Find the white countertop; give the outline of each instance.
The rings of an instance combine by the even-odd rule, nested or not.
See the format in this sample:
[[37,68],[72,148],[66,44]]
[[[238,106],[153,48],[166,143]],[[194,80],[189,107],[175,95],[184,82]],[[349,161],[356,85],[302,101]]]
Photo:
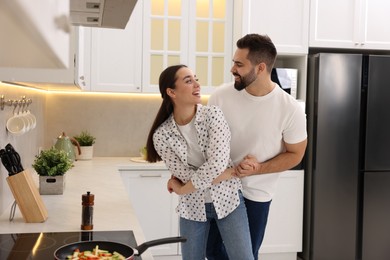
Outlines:
[[[128,158],[121,158],[117,157],[109,158],[102,158],[96,157],[89,161],[76,161],[73,168],[66,173],[64,195],[41,195],[48,212],[48,219],[42,223],[25,223],[18,208],[13,221],[9,221],[9,210],[6,210],[0,217],[0,233],[66,232],[75,231],[80,231],[82,202],[80,197],[88,191],[95,195],[94,213],[93,218],[94,231],[133,230],[138,245],[145,242],[144,235],[129,199],[120,175],[118,169],[166,169],[164,163],[156,163],[156,164],[133,162]],[[153,258],[147,249],[142,255],[142,260],[152,260]],[[38,175],[33,171],[31,174],[38,188]]]

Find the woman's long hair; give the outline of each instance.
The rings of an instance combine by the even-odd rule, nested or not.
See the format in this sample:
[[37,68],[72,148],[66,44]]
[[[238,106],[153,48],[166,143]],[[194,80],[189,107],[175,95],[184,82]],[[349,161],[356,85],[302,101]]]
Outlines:
[[174,107],[171,99],[167,93],[167,88],[175,89],[175,83],[177,78],[176,75],[177,71],[182,68],[188,66],[184,65],[174,65],[167,68],[160,74],[159,81],[159,89],[163,100],[155,119],[149,132],[147,141],[146,145],[147,151],[147,161],[152,162],[156,162],[161,160],[161,158],[158,154],[154,146],[153,139],[153,135],[157,128],[165,121],[166,121],[173,111]]

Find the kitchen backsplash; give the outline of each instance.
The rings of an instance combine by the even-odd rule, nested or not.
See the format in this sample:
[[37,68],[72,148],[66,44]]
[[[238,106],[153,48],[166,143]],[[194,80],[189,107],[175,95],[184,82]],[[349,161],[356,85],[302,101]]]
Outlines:
[[[20,155],[22,159],[22,163],[25,169],[31,170],[31,166],[39,147],[44,143],[44,130],[46,122],[44,117],[46,98],[44,92],[20,87],[13,87],[0,83],[0,95],[4,95],[5,100],[20,100],[24,96],[29,99],[32,99],[32,104],[28,107],[35,116],[37,120],[36,128],[31,130],[20,136],[13,136],[6,131],[6,121],[13,115],[13,107],[5,105],[4,110],[0,110],[0,147],[3,148],[9,143],[13,145],[15,149]],[[14,200],[7,183],[6,180],[8,173],[1,163],[0,170],[0,214],[4,212],[4,211]]]
[[[10,142],[21,155],[23,164],[28,170],[33,171],[31,166],[39,148],[47,149],[53,145],[53,141],[63,132],[70,136],[78,135],[82,130],[87,130],[97,138],[94,147],[94,157],[124,157],[139,156],[139,148],[145,145],[148,133],[155,116],[161,103],[161,95],[153,94],[133,94],[74,92],[50,92],[20,87],[11,86],[0,83],[0,95],[5,95],[5,99],[20,99],[23,95],[34,100],[30,108],[37,119],[37,127],[21,136],[15,137],[10,135],[6,130],[5,125],[8,118],[12,116],[13,107],[6,107],[0,114],[1,127],[0,132],[1,139],[0,146],[3,147]],[[0,171],[1,175],[0,188],[0,214],[9,206],[13,199],[5,180],[7,173],[2,165]],[[207,98],[203,98],[202,104],[207,102]]]

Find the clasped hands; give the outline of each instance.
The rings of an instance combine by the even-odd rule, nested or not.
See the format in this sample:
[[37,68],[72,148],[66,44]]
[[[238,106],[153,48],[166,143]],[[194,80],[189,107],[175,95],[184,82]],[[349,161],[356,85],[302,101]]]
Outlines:
[[[259,170],[260,164],[255,157],[251,155],[247,155],[238,165],[232,168],[228,168],[213,181],[212,184],[217,184],[222,181],[230,179],[236,177],[241,178],[256,174]],[[172,175],[167,184],[167,188],[170,193],[174,192],[179,195],[186,194],[195,190],[191,183],[186,184],[174,176]],[[184,185],[186,187],[184,190]]]

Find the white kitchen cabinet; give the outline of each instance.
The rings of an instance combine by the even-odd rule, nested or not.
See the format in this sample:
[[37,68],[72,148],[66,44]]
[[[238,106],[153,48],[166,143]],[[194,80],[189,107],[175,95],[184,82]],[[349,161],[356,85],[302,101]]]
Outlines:
[[347,0],[343,1],[333,0],[312,0],[310,9],[310,34],[309,47],[361,49],[371,49],[386,50],[390,49],[390,27],[387,25],[390,24],[390,2],[385,0]]
[[69,0],[43,0],[39,1],[19,0],[0,0],[0,32],[1,36],[0,47],[0,67],[11,68],[58,68],[62,69],[70,66],[68,58],[70,49],[69,44],[70,39],[69,4]]
[[91,28],[85,28],[86,32],[85,39],[85,54],[84,71],[89,72],[85,75],[89,91],[106,92],[141,92],[142,64],[142,37],[143,33],[142,14],[142,7],[143,1],[138,1],[131,15],[128,23],[125,29]]
[[69,48],[68,57],[67,57],[69,66],[66,68],[51,68],[29,67],[0,67],[0,81],[4,81],[46,90],[79,91],[88,87],[84,77],[89,73],[84,71],[84,49],[85,51],[84,42],[84,33],[83,29],[76,26],[71,26],[70,29],[69,39],[67,43]]
[[[121,176],[136,214],[144,233],[146,241],[168,237],[175,237],[179,235],[179,222],[178,215],[175,211],[178,201],[178,196],[174,194],[170,194],[167,190],[166,186],[170,176],[169,170],[144,170],[120,170]],[[156,246],[149,249],[153,255],[179,255],[179,243]]]
[[283,55],[290,54],[308,54],[309,13],[309,0],[297,0],[293,1],[289,0],[276,0],[272,1],[262,0],[243,0],[242,18],[243,34],[252,33],[266,34],[271,38],[275,45],[279,54]]
[[263,243],[259,252],[259,259],[266,260],[297,260],[297,252],[302,252],[303,219],[303,204],[304,182],[304,170],[295,170],[293,171],[288,171],[281,174],[275,195],[271,203],[267,226]]
[[158,78],[163,69],[172,64],[185,64],[195,71],[202,86],[202,94],[211,93],[214,87],[231,80],[230,68],[231,62],[233,0],[217,1],[202,1],[198,0],[170,2],[166,1],[138,0],[125,30],[100,29],[90,28],[91,33],[90,46],[91,52],[86,54],[85,65],[90,67],[83,70],[91,73],[85,77],[90,91],[127,92],[159,93]]
[[212,0],[208,1],[200,0],[157,1],[149,0],[144,0],[144,13],[143,23],[144,27],[143,72],[143,92],[158,92],[158,79],[162,70],[171,65],[176,64],[185,64],[194,71],[198,78],[202,89],[202,94],[211,93],[215,87],[232,80],[230,69],[232,64],[231,60],[232,54],[233,11],[233,0]]
[[[270,1],[260,0],[243,0],[235,2],[235,9],[240,10],[235,12],[235,31],[234,33],[236,40],[249,33],[267,34],[271,39],[277,49],[278,54],[275,66],[277,68],[290,68],[298,70],[297,95],[297,99],[306,100],[307,57],[308,49],[309,15],[309,0],[299,0],[295,1],[283,0]],[[236,45],[234,41],[234,51]]]

